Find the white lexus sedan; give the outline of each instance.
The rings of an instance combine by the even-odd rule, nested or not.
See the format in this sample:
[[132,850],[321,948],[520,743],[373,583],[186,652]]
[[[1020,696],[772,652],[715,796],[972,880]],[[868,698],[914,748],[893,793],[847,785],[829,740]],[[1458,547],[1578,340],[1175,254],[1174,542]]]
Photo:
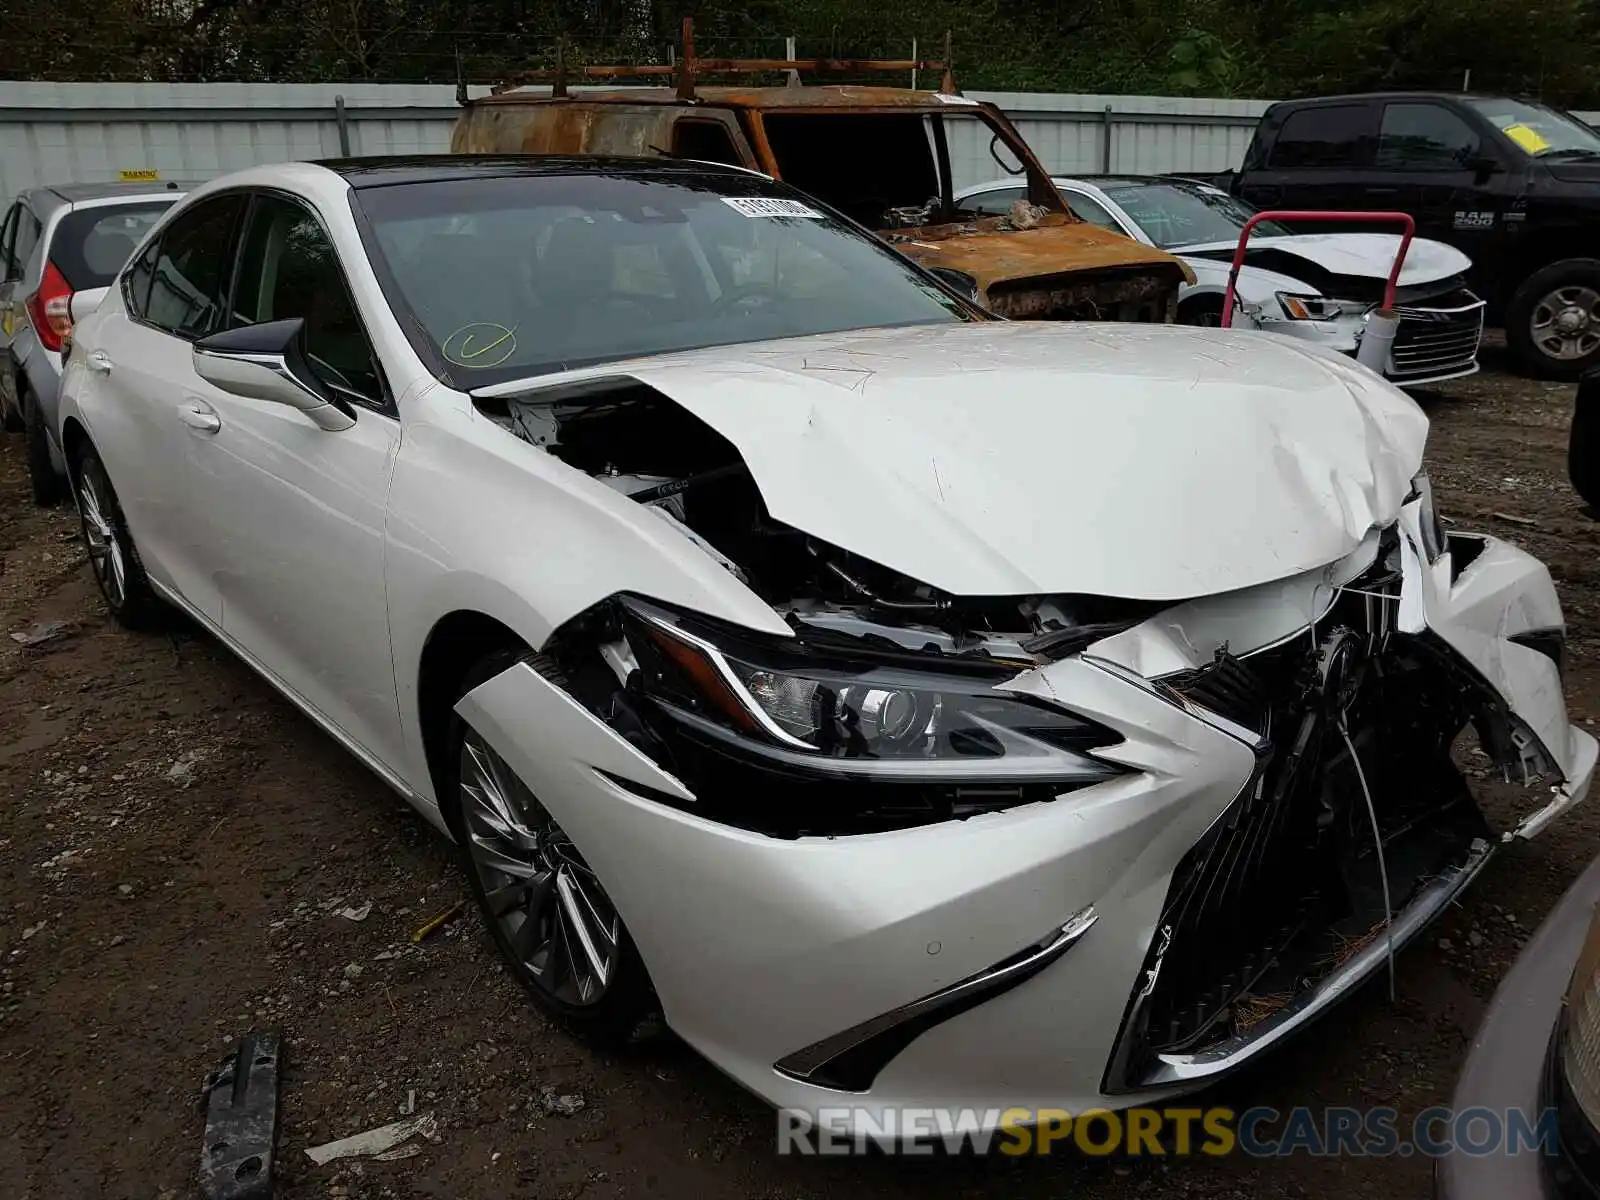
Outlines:
[[[1233,327],[1256,329],[1304,339],[1354,357],[1369,313],[1380,305],[1402,236],[1395,230],[1295,233],[1281,224],[1263,221],[1253,231],[1238,279]],[[1089,176],[1054,180],[1073,213],[1083,220],[1180,256],[1196,278],[1180,290],[1178,321],[1206,326],[1220,325],[1229,272],[1240,234],[1255,210],[1227,193],[1202,182],[1162,176]],[[1430,385],[1476,373],[1486,303],[1464,286],[1470,260],[1455,247],[1420,237],[1412,241],[1397,281],[1396,306],[1400,322],[1382,374],[1404,388]],[[1013,178],[964,189],[956,199],[969,212],[1006,212],[1027,190]]]
[[[1405,394],[1334,353],[1249,332],[1184,327],[996,322],[847,221],[784,186],[742,170],[677,161],[439,158],[257,168],[200,187],[166,214],[74,341],[59,411],[83,533],[107,606],[130,627],[173,604],[223,641],[454,840],[489,931],[536,1003],[572,1030],[616,1044],[664,1023],[768,1102],[809,1112],[846,1102],[867,1123],[899,1104],[974,1106],[992,1123],[1010,1105],[1116,1106],[1198,1087],[1292,1034],[1388,961],[1492,859],[1584,797],[1597,743],[1568,722],[1561,689],[1563,616],[1545,567],[1496,538],[1444,529],[1420,466],[1428,421]],[[1474,724],[1494,762],[1530,787],[1524,812],[1499,826],[1483,815],[1450,757],[1456,736]]]

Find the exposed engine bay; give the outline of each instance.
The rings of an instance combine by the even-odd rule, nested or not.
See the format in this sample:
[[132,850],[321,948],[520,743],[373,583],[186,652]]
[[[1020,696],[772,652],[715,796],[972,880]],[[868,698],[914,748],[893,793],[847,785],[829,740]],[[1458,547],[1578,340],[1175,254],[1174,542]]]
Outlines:
[[[628,378],[592,380],[478,405],[507,430],[652,511],[772,606],[795,634],[790,647],[627,595],[605,601],[560,628],[533,665],[694,794],[697,815],[778,838],[837,837],[957,821],[1062,798],[1129,773],[1112,750],[1133,735],[1007,687],[1076,655],[1093,664],[1121,634],[1140,638],[1173,603],[1078,595],[974,597],[950,595],[773,518],[739,450],[725,437],[652,386]],[[1444,533],[1423,474],[1410,497],[1411,534],[1398,522],[1372,535],[1298,630],[1201,654],[1192,669],[1143,674],[1116,663],[1126,679],[1250,748],[1256,765],[1244,787],[1178,861],[1101,1087],[1111,1095],[1174,1082],[1173,1065],[1223,1059],[1324,1002],[1327,991],[1373,971],[1436,913],[1512,832],[1491,827],[1451,756],[1468,727],[1507,778],[1529,785],[1563,770],[1497,688],[1441,635],[1404,617],[1408,571],[1436,566],[1449,590],[1487,549],[1485,539]],[[1560,666],[1562,634],[1559,628],[1516,634],[1507,640]]]

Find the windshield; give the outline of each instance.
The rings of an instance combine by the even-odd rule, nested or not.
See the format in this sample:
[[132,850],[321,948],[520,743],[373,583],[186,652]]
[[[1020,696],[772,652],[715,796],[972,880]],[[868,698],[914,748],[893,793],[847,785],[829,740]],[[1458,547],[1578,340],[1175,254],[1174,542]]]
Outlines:
[[[1102,185],[1102,189],[1157,246],[1164,249],[1213,242],[1236,242],[1241,231],[1255,210],[1220,190],[1196,184],[1141,183],[1125,185]],[[1291,232],[1275,222],[1261,222],[1252,236],[1284,236]]]
[[446,380],[463,389],[617,359],[704,347],[873,327],[961,321],[968,312],[906,261],[788,189],[750,175],[673,173],[516,176],[434,181],[367,189],[357,193],[390,274],[390,300],[448,366]]
[[1532,157],[1600,157],[1600,133],[1560,111],[1530,102],[1493,98],[1475,98],[1466,100],[1517,146]]

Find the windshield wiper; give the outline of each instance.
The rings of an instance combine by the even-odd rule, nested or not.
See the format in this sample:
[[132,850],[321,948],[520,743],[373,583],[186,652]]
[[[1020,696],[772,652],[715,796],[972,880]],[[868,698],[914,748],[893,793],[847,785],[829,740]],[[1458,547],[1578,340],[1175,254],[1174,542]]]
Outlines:
[[1557,158],[1575,157],[1589,159],[1600,159],[1600,150],[1586,147],[1574,147],[1570,148],[1554,149],[1540,153],[1536,157],[1542,160]]

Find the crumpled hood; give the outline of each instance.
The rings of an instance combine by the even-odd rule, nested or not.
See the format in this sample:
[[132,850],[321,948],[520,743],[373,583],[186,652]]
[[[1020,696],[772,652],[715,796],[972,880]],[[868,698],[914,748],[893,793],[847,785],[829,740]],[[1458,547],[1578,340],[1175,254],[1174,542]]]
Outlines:
[[1137,267],[1166,268],[1174,278],[1193,283],[1187,267],[1167,252],[1079,220],[1048,214],[1033,228],[1021,230],[1005,228],[1005,218],[985,217],[959,224],[879,232],[895,249],[927,268],[946,267],[968,273],[985,293],[993,285],[1015,281],[1050,278],[1070,273],[1103,271]]
[[[1270,250],[1302,258],[1333,274],[1387,280],[1402,238],[1397,234],[1360,233],[1332,233],[1250,237],[1249,251]],[[1469,257],[1453,247],[1431,239],[1416,238],[1409,247],[1398,283],[1402,287],[1429,283],[1465,273],[1472,263]],[[1224,255],[1231,261],[1237,242],[1214,242],[1173,248],[1173,254]]]
[[581,375],[632,376],[654,387],[725,435],[741,452],[774,518],[952,594],[973,596],[1084,593],[1166,601],[1223,592],[1293,575],[1347,555],[1371,527],[1393,520],[1420,465],[1428,420],[1410,399],[1361,367],[1271,334],[1166,325],[986,322],[857,332],[719,348],[596,368]]

